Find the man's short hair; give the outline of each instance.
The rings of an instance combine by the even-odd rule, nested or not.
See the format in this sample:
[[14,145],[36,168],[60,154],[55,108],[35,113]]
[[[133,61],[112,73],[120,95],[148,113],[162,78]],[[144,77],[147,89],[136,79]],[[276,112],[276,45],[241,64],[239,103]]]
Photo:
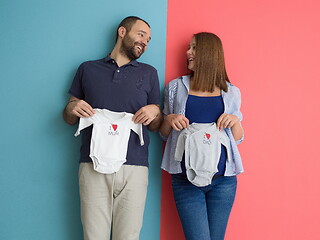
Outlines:
[[149,28],[151,28],[149,24],[144,20],[136,16],[129,16],[125,18],[120,22],[120,24],[118,26],[116,34],[116,40],[117,42],[118,34],[118,29],[123,26],[126,30],[127,32],[131,32],[130,31],[135,22],[138,20],[142,21],[147,24]]

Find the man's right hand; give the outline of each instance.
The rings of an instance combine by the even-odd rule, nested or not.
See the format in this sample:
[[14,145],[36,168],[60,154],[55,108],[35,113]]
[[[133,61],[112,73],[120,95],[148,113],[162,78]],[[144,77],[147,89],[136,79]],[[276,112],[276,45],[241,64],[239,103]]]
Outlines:
[[63,114],[64,121],[71,125],[72,125],[79,121],[77,120],[80,118],[86,118],[92,116],[95,112],[93,108],[86,102],[85,101],[72,96],[69,101],[65,108]]
[[83,100],[73,97],[71,97],[69,102],[66,108],[67,108],[67,111],[74,115],[75,115],[80,118],[86,118],[92,116],[95,112],[93,108],[86,102]]

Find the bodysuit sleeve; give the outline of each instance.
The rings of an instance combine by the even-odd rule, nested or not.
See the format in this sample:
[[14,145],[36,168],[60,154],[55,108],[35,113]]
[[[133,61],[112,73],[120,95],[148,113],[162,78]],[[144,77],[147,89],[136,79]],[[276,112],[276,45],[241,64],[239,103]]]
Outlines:
[[185,148],[186,139],[188,135],[188,129],[184,129],[180,134],[178,138],[176,148],[174,157],[175,161],[177,161],[181,162],[182,160],[183,155]]
[[85,118],[80,118],[79,123],[78,129],[77,130],[75,134],[73,135],[76,136],[80,135],[80,132],[81,130],[86,128],[93,124],[94,120],[94,116],[96,115],[91,116],[93,117]]
[[139,136],[140,140],[140,145],[143,146],[144,144],[143,133],[143,129],[142,124],[136,124],[132,122],[132,126],[131,129]]

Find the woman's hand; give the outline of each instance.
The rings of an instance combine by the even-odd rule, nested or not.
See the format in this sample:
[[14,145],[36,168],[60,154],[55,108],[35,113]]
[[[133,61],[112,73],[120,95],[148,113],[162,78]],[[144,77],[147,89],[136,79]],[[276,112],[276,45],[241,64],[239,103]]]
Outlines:
[[228,113],[224,113],[218,118],[217,123],[217,127],[220,131],[221,130],[224,128],[231,128],[240,121],[236,115],[226,114]]
[[171,114],[167,115],[162,123],[160,128],[160,132],[162,136],[168,137],[172,129],[179,131],[185,128],[189,127],[189,120],[184,116],[180,114]]
[[177,131],[180,131],[184,129],[185,128],[189,127],[189,120],[184,116],[180,114],[170,114],[166,117],[165,121],[167,121],[172,128]]
[[233,136],[235,140],[236,141],[240,140],[243,136],[243,130],[239,120],[237,116],[229,114],[223,113],[219,118],[217,122],[217,129],[218,127],[220,131],[221,130],[224,128],[231,128],[231,131]]

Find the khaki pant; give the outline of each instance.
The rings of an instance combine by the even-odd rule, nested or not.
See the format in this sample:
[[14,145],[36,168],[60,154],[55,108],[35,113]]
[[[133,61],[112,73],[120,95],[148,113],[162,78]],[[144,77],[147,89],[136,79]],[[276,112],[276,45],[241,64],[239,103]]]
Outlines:
[[138,240],[142,225],[144,209],[146,197],[148,181],[148,168],[143,166],[139,166],[123,165],[117,173],[109,174],[102,174],[94,171],[92,163],[81,163],[79,170],[80,201],[81,203],[81,217],[85,240],[106,240],[110,239],[110,233],[112,227],[112,240]]

